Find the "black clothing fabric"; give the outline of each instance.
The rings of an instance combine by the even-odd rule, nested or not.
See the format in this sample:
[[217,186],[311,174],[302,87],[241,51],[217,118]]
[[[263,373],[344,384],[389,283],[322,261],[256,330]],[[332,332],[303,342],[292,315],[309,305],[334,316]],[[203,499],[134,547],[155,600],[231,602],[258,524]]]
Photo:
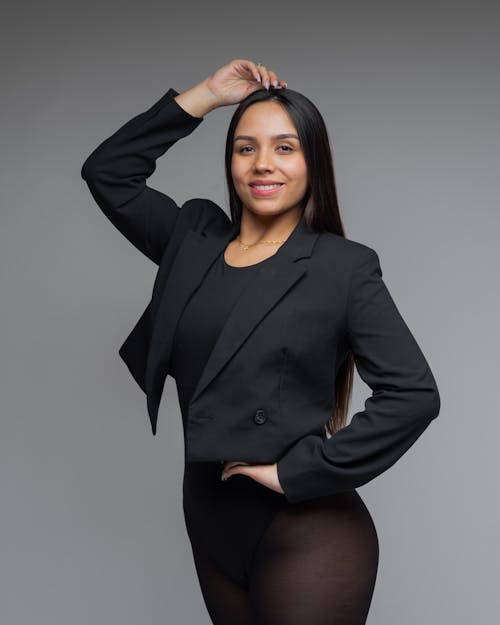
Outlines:
[[[364,625],[369,610],[378,566],[378,539],[372,519],[360,496],[354,491],[316,499],[292,505],[280,494],[243,475],[233,475],[225,483],[220,479],[222,468],[221,462],[185,462],[183,485],[183,511],[201,591],[212,622],[216,625],[294,625],[320,625],[328,623]],[[176,327],[172,352],[172,373],[176,382],[184,427],[187,419],[188,405],[206,361],[217,339],[227,316],[260,267],[276,262],[278,253],[258,263],[244,267],[228,266],[222,252],[209,269],[203,281],[188,302]]]
[[[357,488],[383,473],[411,448],[440,412],[440,395],[429,364],[398,308],[384,280],[378,253],[368,246],[330,232],[319,231],[303,215],[278,252],[278,260],[256,272],[229,314],[189,402],[186,452],[188,461],[216,461],[235,457],[251,464],[276,462],[279,480],[290,504]],[[238,223],[233,223],[223,208],[207,198],[191,198],[179,206],[172,197],[145,184],[155,169],[158,158],[202,123],[202,118],[193,117],[177,103],[178,92],[171,88],[147,110],[131,119],[104,141],[87,157],[81,172],[98,206],[120,232],[158,267],[149,303],[118,352],[145,395],[152,432],[156,435],[157,415],[166,377],[169,373],[174,332],[185,306],[214,261],[237,233]],[[350,351],[354,356],[359,376],[373,391],[348,424],[328,439],[323,434],[337,399],[333,384]],[[423,293],[422,306],[430,306]]]
[[258,269],[265,264],[270,265],[274,256],[255,264],[242,267],[236,267],[226,263],[223,251],[211,266],[199,288],[195,291],[185,308],[175,330],[172,350],[171,375],[175,378],[184,424],[186,420],[188,405],[204,366],[228,315],[246,285]]
[[185,478],[185,487],[189,493],[197,493],[197,499],[185,499],[185,515],[196,571],[207,610],[214,625],[365,625],[375,586],[379,556],[379,542],[371,515],[357,491],[349,491],[291,504],[279,494],[240,474],[233,475],[225,482],[220,481],[220,464],[195,462]]
[[[218,625],[363,625],[368,614],[378,563],[378,542],[373,520],[356,490],[388,469],[414,444],[440,411],[440,395],[429,365],[384,282],[378,253],[368,246],[333,233],[314,231],[303,216],[274,256],[248,268],[229,267],[221,254],[238,229],[222,208],[207,198],[191,198],[179,206],[172,197],[146,185],[159,157],[203,122],[176,103],[177,90],[171,88],[149,109],[135,116],[99,145],[84,162],[81,173],[101,211],[131,243],[158,267],[150,301],[118,352],[145,395],[152,432],[156,436],[157,415],[166,374],[176,379],[184,425],[186,461],[183,484],[183,509],[201,588],[212,620]],[[334,380],[349,351],[354,354],[358,374],[373,392],[349,423],[328,439],[323,432],[335,403]],[[257,464],[276,462],[279,481],[285,494],[278,493],[241,474],[221,482],[221,458]]]
[[[193,542],[197,535],[227,575],[242,584],[249,572],[250,563],[262,532],[277,508],[282,505],[283,496],[260,485],[248,478],[232,480],[238,488],[221,488],[220,479],[222,464],[218,462],[199,463],[186,461],[183,488],[183,502],[189,536]],[[174,336],[171,367],[172,375],[176,382],[184,428],[186,430],[188,406],[206,361],[219,335],[227,316],[250,281],[264,264],[268,266],[276,262],[276,254],[258,263],[242,267],[237,267],[227,264],[222,252],[208,270],[203,281],[188,302],[177,325]]]

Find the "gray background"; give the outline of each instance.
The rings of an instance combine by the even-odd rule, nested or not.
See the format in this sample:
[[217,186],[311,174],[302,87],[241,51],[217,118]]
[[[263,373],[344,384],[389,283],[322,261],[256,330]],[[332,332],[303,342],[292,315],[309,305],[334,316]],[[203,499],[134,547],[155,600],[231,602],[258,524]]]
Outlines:
[[[261,61],[314,101],[324,115],[331,136],[339,196],[347,235],[378,250],[387,286],[430,363],[441,391],[441,414],[396,466],[358,490],[375,518],[381,549],[378,575],[368,625],[492,624],[499,613],[498,389],[499,149],[499,14],[493,3],[269,2],[211,3],[89,2],[20,2],[5,7],[2,26],[1,193],[0,270],[1,274],[0,621],[10,624],[208,624],[183,523],[181,501],[183,457],[182,430],[174,381],[169,377],[160,409],[157,439],[151,436],[144,397],[116,352],[149,300],[156,267],[132,247],[99,211],[80,176],[81,165],[92,149],[134,115],[147,109],[170,87],[184,91],[235,57]],[[149,183],[181,202],[196,196],[209,197],[228,209],[222,168],[225,134],[233,106],[211,112],[197,129],[163,157]],[[350,414],[361,408],[370,391],[358,377]]]

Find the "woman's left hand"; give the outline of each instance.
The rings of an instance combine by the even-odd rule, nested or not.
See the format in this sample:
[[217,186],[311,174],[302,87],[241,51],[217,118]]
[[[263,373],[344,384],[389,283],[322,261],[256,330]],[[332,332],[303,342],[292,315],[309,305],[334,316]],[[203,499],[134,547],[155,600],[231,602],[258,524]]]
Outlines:
[[240,461],[228,461],[224,463],[221,479],[228,479],[231,475],[238,474],[246,475],[263,485],[281,494],[285,494],[279,481],[277,471],[277,463],[265,465],[253,465]]

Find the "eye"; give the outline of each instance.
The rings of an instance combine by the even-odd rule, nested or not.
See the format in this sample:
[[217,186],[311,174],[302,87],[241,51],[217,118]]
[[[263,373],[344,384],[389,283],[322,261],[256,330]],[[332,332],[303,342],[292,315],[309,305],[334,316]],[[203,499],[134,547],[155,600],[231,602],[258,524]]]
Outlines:
[[[253,149],[252,146],[243,146],[242,148],[238,149],[238,153],[245,153],[247,149]],[[294,149],[287,145],[281,145],[277,147],[280,148],[286,148],[285,151],[286,152],[290,152]]]

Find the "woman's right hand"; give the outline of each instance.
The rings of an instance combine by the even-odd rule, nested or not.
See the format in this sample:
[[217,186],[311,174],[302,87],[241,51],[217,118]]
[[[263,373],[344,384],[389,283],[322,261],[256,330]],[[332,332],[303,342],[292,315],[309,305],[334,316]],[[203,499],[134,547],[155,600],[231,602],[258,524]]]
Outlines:
[[216,71],[205,80],[206,85],[213,95],[219,106],[229,105],[238,103],[251,93],[259,89],[265,88],[269,84],[269,89],[274,88],[282,88],[287,86],[285,81],[279,79],[276,73],[262,65],[257,65],[252,61],[244,59],[236,59],[231,61]]

